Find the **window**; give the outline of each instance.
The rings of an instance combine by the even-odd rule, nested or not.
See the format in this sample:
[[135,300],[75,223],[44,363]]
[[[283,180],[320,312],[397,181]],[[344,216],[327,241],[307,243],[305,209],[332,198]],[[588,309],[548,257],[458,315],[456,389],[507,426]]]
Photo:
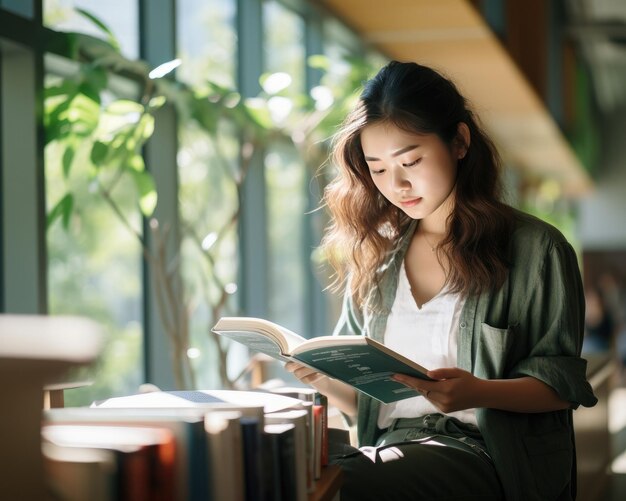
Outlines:
[[234,27],[236,8],[234,0],[177,0],[177,37],[178,57],[183,61],[177,72],[177,78],[192,86],[204,87],[208,81],[230,88],[235,88],[235,69],[237,36]]
[[139,57],[139,40],[138,31],[139,21],[137,0],[43,0],[44,23],[47,27],[60,31],[80,32],[104,39],[108,38],[105,32],[86,16],[79,13],[76,9],[81,9],[92,15],[107,26],[119,42],[121,52],[128,58],[135,59]]
[[[46,198],[49,212],[65,197],[70,196],[74,207],[65,228],[61,217],[54,221],[47,230],[48,276],[48,300],[50,313],[84,315],[99,322],[106,328],[106,346],[97,366],[76,378],[93,380],[93,385],[66,393],[68,405],[85,405],[98,398],[134,392],[143,381],[142,366],[142,301],[143,297],[141,247],[135,233],[141,234],[142,223],[132,179],[127,176],[119,176],[115,166],[95,166],[90,157],[92,144],[96,134],[104,134],[111,119],[104,111],[111,102],[124,96],[90,87],[92,83],[103,77],[101,73],[49,54],[46,58],[46,136],[51,140],[46,144],[44,153]],[[132,2],[77,2],[73,6],[89,9],[94,15],[108,17],[115,22],[135,22],[119,26],[126,40],[138,38],[136,7]],[[72,13],[67,2],[46,2],[46,19],[58,28],[94,32],[90,25]],[[63,107],[69,104],[76,106],[63,127],[72,126],[68,135],[54,126],[64,120]],[[121,41],[122,48],[133,58],[138,46]],[[138,125],[125,119],[109,129],[123,128],[132,129]],[[124,86],[133,90],[133,85],[128,81]],[[119,15],[123,3],[125,15]],[[94,34],[102,36],[102,28]]]
[[[146,222],[137,208],[139,200],[135,183],[105,166],[92,153],[95,126],[107,130],[107,106],[121,99],[135,100],[143,82],[128,76],[142,66],[140,53],[156,68],[160,58],[180,58],[172,89],[192,89],[193,99],[208,100],[225,91],[232,102],[259,94],[261,75],[278,74],[288,86],[260,91],[270,102],[270,114],[275,125],[290,125],[291,110],[302,103],[307,90],[306,55],[321,52],[320,14],[307,7],[298,13],[285,6],[302,4],[272,0],[170,0],[162,3],[175,10],[175,18],[147,2],[142,4],[137,0],[41,0],[44,26],[59,32],[75,32],[116,45],[127,62],[123,74],[105,74],[94,65],[81,65],[60,54],[45,53],[43,78],[36,63],[45,50],[54,51],[63,44],[39,48],[41,26],[37,16],[39,1],[0,0],[0,14],[14,20],[14,12],[24,18],[16,29],[3,19],[2,78],[2,190],[0,305],[1,311],[84,315],[104,324],[108,343],[97,367],[73,377],[93,381],[92,385],[66,393],[67,405],[84,405],[96,399],[132,392],[149,377],[153,383],[164,373],[161,362],[170,359],[169,344],[161,339],[153,305],[153,269],[143,263],[141,240]],[[180,267],[185,287],[185,304],[190,315],[190,357],[196,370],[197,387],[219,386],[220,357],[208,331],[218,315],[259,312],[305,335],[325,333],[326,312],[318,289],[311,256],[319,240],[320,224],[306,212],[318,205],[310,180],[317,165],[309,165],[287,135],[260,147],[243,192],[238,190],[247,146],[240,126],[245,114],[230,118],[214,116],[215,131],[207,131],[190,116],[182,101],[162,111],[155,141],[124,161],[144,163],[143,154],[156,181],[171,180],[169,190],[159,185],[163,221],[172,221],[172,231],[180,236]],[[38,95],[44,95],[46,143],[38,145]],[[230,370],[248,361],[248,355],[229,350]],[[51,221],[43,236],[43,198]],[[307,25],[313,18],[318,36],[313,44]],[[121,127],[133,128],[133,112],[127,112]],[[241,197],[248,201],[245,216],[238,221]],[[17,49],[11,42],[24,39],[29,43]],[[236,16],[239,4],[247,7],[241,17]],[[244,292],[263,299],[255,304]],[[65,132],[54,129],[62,118]],[[66,113],[69,102],[77,107]]]
[[[190,121],[180,120],[178,129],[179,145],[178,157],[179,199],[182,245],[181,249],[183,278],[188,296],[186,300],[189,306],[191,349],[189,354],[196,371],[197,382],[200,387],[216,387],[220,382],[217,368],[219,363],[217,344],[208,329],[218,320],[214,316],[233,314],[238,270],[238,239],[236,218],[239,205],[236,180],[239,176],[239,139],[234,125],[226,120],[215,118],[219,123],[214,134],[209,134]],[[234,88],[236,52],[235,5],[232,0],[221,0],[209,2],[198,0],[183,0],[178,3],[178,55],[182,62],[176,76],[209,100],[214,92],[209,84],[215,84],[230,89]],[[228,294],[230,311],[216,308],[224,294]]]
[[[268,209],[269,253],[269,318],[299,333],[305,333],[305,267],[310,266],[310,249],[304,250],[305,213],[307,205],[306,194],[306,167],[292,144],[272,143],[266,151],[265,162]],[[305,72],[304,23],[302,18],[276,1],[266,1],[263,8],[265,70],[267,74],[284,73],[289,85],[269,100],[270,112],[278,124],[289,119],[289,113],[296,99],[305,93],[304,76]]]

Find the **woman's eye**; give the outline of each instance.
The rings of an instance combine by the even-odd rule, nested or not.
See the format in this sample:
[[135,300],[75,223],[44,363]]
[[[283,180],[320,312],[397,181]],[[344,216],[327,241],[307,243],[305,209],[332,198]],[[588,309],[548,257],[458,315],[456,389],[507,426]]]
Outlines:
[[371,174],[374,175],[379,175],[385,172],[385,169],[380,169],[378,170],[370,170]]
[[407,163],[403,163],[402,166],[405,167],[411,167],[416,165],[421,161],[421,157],[420,159],[415,159],[417,160]]

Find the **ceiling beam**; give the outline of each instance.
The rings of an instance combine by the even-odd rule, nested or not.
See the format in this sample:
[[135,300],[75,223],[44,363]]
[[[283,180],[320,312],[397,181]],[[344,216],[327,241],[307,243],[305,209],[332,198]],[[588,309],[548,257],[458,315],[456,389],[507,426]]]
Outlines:
[[592,187],[592,181],[538,95],[481,16],[468,0],[316,0],[349,26],[366,41],[392,59],[417,62],[435,68],[453,80],[464,94],[494,140],[507,166],[517,169],[524,177],[532,179],[552,179],[558,181],[565,196],[576,197],[587,193]]

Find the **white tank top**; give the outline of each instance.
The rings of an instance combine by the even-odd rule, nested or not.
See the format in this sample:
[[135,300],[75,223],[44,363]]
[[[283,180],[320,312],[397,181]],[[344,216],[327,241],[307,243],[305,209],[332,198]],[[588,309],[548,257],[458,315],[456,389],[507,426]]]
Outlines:
[[[457,367],[457,345],[460,316],[464,302],[460,295],[448,292],[446,287],[429,301],[418,307],[412,295],[410,285],[403,262],[401,266],[397,290],[393,305],[387,321],[384,337],[384,344],[428,369]],[[378,426],[383,429],[388,427],[395,418],[413,418],[432,413],[442,413],[437,407],[421,396],[406,399],[390,404],[381,404],[378,420]],[[467,423],[476,424],[475,408],[446,414]]]

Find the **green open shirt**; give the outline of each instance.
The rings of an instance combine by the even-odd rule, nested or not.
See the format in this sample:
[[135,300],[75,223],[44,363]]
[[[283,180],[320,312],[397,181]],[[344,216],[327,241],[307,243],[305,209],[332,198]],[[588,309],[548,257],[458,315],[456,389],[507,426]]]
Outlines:
[[[586,361],[580,357],[584,322],[584,299],[579,268],[574,250],[558,230],[534,217],[518,212],[509,251],[511,267],[507,280],[499,290],[467,298],[458,324],[458,366],[483,379],[503,379],[532,376],[551,386],[563,400],[571,401],[571,410],[528,414],[481,408],[476,410],[478,425],[503,485],[507,500],[527,500],[572,499],[575,495],[576,469],[572,411],[580,405],[593,406],[597,401],[586,378]],[[414,224],[381,270],[380,293],[371,294],[369,302],[376,307],[357,310],[347,292],[342,315],[335,333],[368,335],[382,343],[388,314],[394,301],[400,267],[415,228]],[[364,395],[359,395],[357,430],[359,445],[373,445],[382,431],[376,426],[380,403]]]

